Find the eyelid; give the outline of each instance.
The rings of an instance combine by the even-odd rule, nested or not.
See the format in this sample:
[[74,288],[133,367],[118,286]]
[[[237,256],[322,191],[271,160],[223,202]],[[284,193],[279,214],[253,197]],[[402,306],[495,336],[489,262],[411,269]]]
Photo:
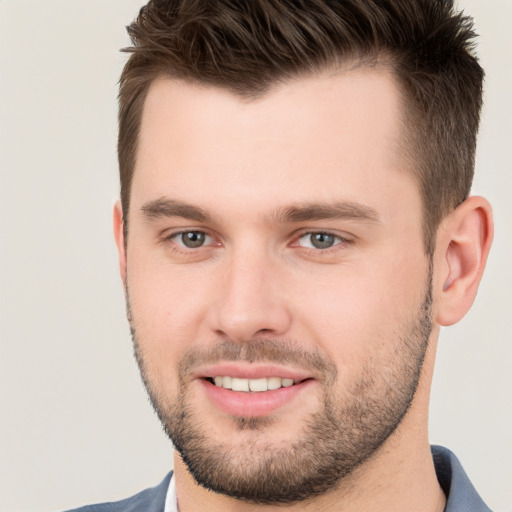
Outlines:
[[344,241],[349,241],[353,238],[347,234],[338,232],[334,230],[324,229],[306,229],[298,232],[294,237],[295,241],[305,236],[309,235],[320,234],[325,235],[332,236]]
[[[338,250],[342,247],[354,244],[355,240],[353,236],[327,229],[304,229],[295,235],[291,244],[292,247],[298,247],[306,251],[313,251],[317,253],[326,253],[333,250]],[[299,241],[304,237],[310,235],[314,235],[319,234],[331,236],[337,239],[336,243],[329,247],[324,249],[299,245]]]
[[[169,229],[164,231],[161,235],[161,243],[166,244],[170,242],[175,250],[186,251],[186,252],[197,251],[201,249],[211,248],[213,246],[220,246],[221,244],[217,237],[209,230],[202,228],[183,228],[179,228]],[[188,233],[202,233],[211,240],[205,244],[196,248],[191,248],[187,247],[182,243],[177,242],[177,238],[182,235]]]
[[[213,240],[213,238],[207,233],[203,231],[195,230],[180,231],[182,232],[173,233],[170,238],[172,240],[179,245],[187,249],[198,249],[210,245],[210,239]],[[204,235],[204,244],[197,247],[191,248],[193,247],[187,247],[183,242],[183,235],[192,233]]]
[[[300,247],[306,250],[310,250],[318,252],[327,252],[332,249],[334,249],[341,245],[346,245],[355,244],[354,236],[343,233],[336,232],[335,230],[323,229],[316,229],[302,229],[298,232],[292,235],[291,247]],[[181,228],[173,228],[165,230],[161,235],[161,242],[165,244],[171,241],[176,248],[180,248],[185,251],[191,251],[219,246],[223,245],[218,236],[207,229],[199,227]],[[321,249],[301,246],[299,242],[301,238],[315,234],[321,234],[331,236],[337,239],[333,246],[325,249]],[[206,244],[196,248],[189,248],[182,244],[175,241],[181,235],[194,232],[203,234],[210,239]]]
[[297,239],[300,240],[304,238],[309,237],[311,238],[312,235],[320,235],[328,237],[332,237],[334,241],[333,246],[338,245],[343,242],[343,238],[338,235],[333,234],[324,232],[310,232],[304,234]]

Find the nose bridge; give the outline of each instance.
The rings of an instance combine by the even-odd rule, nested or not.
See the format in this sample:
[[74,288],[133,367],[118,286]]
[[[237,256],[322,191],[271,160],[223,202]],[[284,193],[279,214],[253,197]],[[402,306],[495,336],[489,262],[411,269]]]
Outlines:
[[232,249],[226,263],[225,279],[221,283],[213,309],[213,329],[224,336],[235,341],[248,341],[258,335],[280,335],[287,331],[291,320],[288,306],[281,292],[278,266],[274,255],[264,248],[248,245]]

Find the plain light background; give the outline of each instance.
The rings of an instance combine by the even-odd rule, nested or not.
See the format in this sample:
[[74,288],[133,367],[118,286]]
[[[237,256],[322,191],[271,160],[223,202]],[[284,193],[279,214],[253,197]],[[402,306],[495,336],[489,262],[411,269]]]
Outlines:
[[[123,498],[160,481],[172,465],[172,449],[146,399],[132,354],[111,227],[111,210],[118,193],[116,145],[116,85],[124,58],[117,50],[129,43],[123,27],[135,17],[142,0],[0,0],[0,512],[49,512],[93,502]],[[448,446],[457,454],[481,495],[496,512],[512,512],[512,205],[511,147],[512,143],[512,0],[465,0],[458,3],[474,16],[480,37],[479,55],[487,73],[485,107],[479,144],[474,192],[487,196],[495,207],[496,237],[488,268],[472,311],[461,323],[442,332],[432,396],[431,441]]]

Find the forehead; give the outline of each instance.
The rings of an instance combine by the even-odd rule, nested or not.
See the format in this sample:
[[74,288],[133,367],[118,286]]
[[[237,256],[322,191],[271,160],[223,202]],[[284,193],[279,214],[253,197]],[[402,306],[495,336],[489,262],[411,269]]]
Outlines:
[[242,207],[259,195],[276,205],[310,200],[357,200],[362,191],[378,193],[389,181],[407,181],[410,187],[411,176],[399,151],[402,128],[402,103],[398,88],[391,74],[384,69],[360,69],[292,80],[277,86],[258,99],[245,100],[223,89],[195,85],[160,77],[152,83],[144,105],[132,192],[132,205],[139,205],[160,195],[185,196],[178,198],[202,203],[214,201],[214,195],[220,204],[229,202]]

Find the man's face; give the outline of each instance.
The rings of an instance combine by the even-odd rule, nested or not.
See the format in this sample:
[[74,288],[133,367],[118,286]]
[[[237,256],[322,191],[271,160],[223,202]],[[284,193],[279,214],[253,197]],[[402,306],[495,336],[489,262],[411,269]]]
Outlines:
[[280,86],[258,100],[244,101],[225,91],[161,79],[152,83],[144,109],[130,204],[126,288],[137,356],[152,402],[187,466],[200,484],[233,497],[263,503],[296,501],[325,491],[373,454],[397,428],[413,399],[431,329],[429,261],[423,250],[420,195],[400,152],[402,106],[396,86],[389,74],[373,69],[293,81]]

